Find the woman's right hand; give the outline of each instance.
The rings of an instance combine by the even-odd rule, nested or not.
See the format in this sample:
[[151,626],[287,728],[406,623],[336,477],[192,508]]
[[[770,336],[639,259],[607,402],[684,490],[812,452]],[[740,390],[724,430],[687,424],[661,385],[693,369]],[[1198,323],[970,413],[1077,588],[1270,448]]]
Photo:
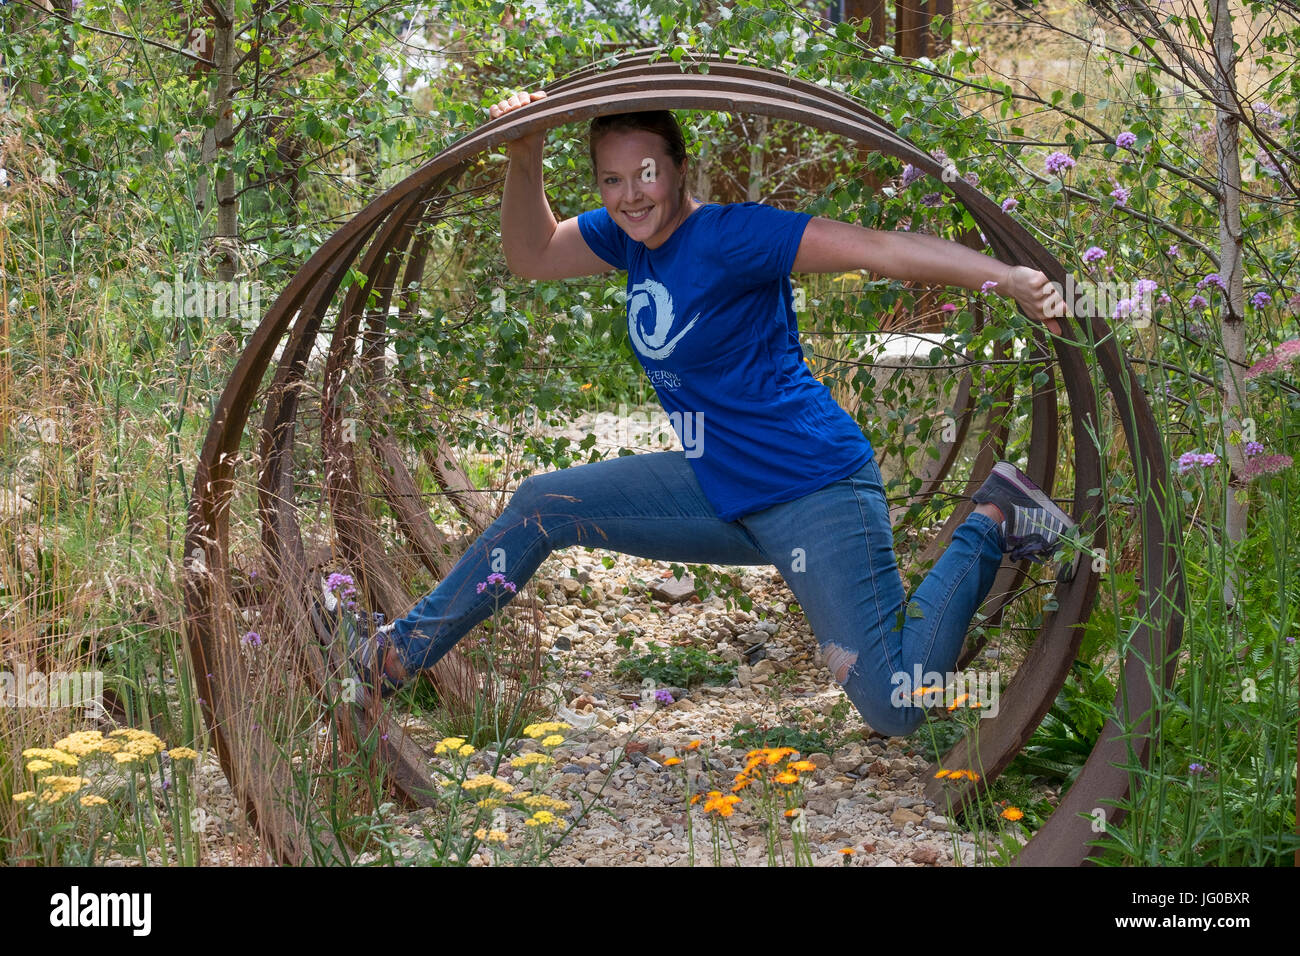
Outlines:
[[[531,103],[546,97],[546,93],[542,91],[529,92],[525,91],[520,91],[489,107],[489,119],[495,119],[511,111],[526,106]],[[512,153],[517,149],[525,151],[535,149],[541,145],[545,136],[545,132],[540,132],[518,137],[510,141],[509,147]]]

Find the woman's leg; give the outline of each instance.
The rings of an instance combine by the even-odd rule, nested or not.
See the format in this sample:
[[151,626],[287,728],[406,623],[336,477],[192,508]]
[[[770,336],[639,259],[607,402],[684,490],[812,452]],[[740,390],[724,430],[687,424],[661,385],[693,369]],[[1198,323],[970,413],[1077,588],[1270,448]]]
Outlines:
[[[906,735],[924,720],[923,709],[911,705],[914,669],[948,675],[956,663],[969,623],[991,588],[1003,556],[1000,526],[984,514],[973,513],[955,532],[952,540],[907,604],[895,557],[888,507],[878,467],[873,458],[856,473],[797,500],[772,507],[740,519],[778,567],[798,601],[822,649],[828,667],[872,729],[888,735]],[[895,675],[906,675],[907,703],[902,707],[892,701],[901,679]]]
[[724,565],[766,565],[771,563],[741,524],[718,520],[682,450],[625,456],[531,476],[522,481],[501,516],[475,541],[436,589],[418,602],[408,614],[394,623],[392,639],[408,672],[431,667],[466,633],[515,596],[499,584],[490,584],[480,593],[476,586],[495,572],[521,588],[553,550],[580,544],[657,560]]

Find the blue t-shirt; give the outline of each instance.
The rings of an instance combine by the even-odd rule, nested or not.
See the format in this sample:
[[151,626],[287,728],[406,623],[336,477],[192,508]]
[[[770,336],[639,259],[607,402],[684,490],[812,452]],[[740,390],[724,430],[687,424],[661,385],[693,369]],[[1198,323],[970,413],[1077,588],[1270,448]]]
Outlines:
[[730,521],[778,503],[791,501],[857,471],[873,456],[871,445],[854,420],[810,372],[800,345],[789,275],[810,215],[752,202],[703,205],[685,219],[661,246],[651,249],[629,237],[602,207],[580,214],[579,229],[595,255],[627,273],[627,328],[633,347],[686,452],[705,495],[721,520]]

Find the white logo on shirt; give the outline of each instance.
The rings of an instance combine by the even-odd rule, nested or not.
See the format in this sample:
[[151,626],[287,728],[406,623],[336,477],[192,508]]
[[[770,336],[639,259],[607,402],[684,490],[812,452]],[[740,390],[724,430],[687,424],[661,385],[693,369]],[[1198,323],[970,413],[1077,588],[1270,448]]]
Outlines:
[[[671,297],[663,284],[648,278],[633,286],[627,307],[629,335],[634,347],[644,358],[661,361],[671,355],[678,343],[694,326],[700,317],[699,313],[683,328],[669,340],[665,341],[675,319]],[[645,306],[653,304],[653,312],[648,332],[642,333],[640,315]]]

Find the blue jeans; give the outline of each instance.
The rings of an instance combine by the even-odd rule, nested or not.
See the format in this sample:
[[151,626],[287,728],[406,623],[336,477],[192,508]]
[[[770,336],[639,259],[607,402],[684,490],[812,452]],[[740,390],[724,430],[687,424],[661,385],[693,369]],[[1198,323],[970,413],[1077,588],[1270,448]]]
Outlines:
[[478,588],[494,571],[521,587],[554,550],[575,545],[601,548],[661,561],[723,565],[776,565],[793,593],[822,649],[827,666],[870,727],[886,735],[906,735],[925,719],[922,707],[897,705],[898,674],[953,671],[970,621],[990,590],[1003,557],[1000,527],[985,514],[971,513],[907,604],[896,561],[888,507],[878,466],[873,458],[851,475],[793,501],[778,504],[727,523],[718,519],[681,450],[620,457],[531,476],[522,481],[504,511],[465,553],[443,582],[394,625],[393,640],[409,670],[430,668],[465,634],[514,596],[498,582]]

